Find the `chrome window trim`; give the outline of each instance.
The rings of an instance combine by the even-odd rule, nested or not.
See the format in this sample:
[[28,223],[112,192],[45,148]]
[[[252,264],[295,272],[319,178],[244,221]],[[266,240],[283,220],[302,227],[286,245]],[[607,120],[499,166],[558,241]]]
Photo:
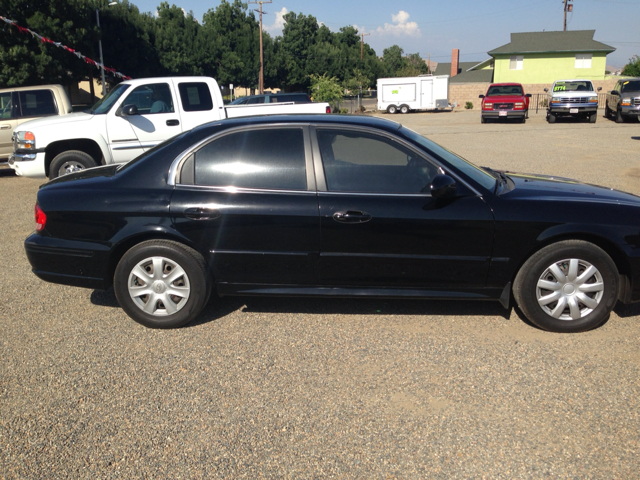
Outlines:
[[202,185],[178,184],[175,186],[186,189],[208,190],[213,192],[228,193],[279,193],[292,194],[315,195],[318,193],[314,190],[288,190],[266,189],[251,188],[228,186],[210,186]]
[[233,188],[237,190],[249,191],[292,192],[310,192],[316,194],[315,176],[313,170],[313,161],[311,157],[311,148],[309,145],[309,129],[307,123],[276,123],[274,124],[250,125],[245,125],[217,132],[190,147],[175,158],[171,165],[168,174],[168,185],[173,186],[182,185],[177,182],[177,176],[184,162],[192,153],[208,144],[224,136],[244,131],[252,131],[279,128],[293,128],[302,129],[305,154],[305,164],[307,184],[306,190],[281,190],[259,189],[247,189],[239,187],[227,187],[199,185],[184,185],[208,188]]

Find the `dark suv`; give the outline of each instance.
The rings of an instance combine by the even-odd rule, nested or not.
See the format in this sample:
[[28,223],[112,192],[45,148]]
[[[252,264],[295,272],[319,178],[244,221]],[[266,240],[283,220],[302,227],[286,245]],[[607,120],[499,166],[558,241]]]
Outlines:
[[312,101],[308,94],[304,93],[267,93],[265,94],[254,95],[239,98],[230,103],[232,105],[254,104],[275,103],[288,103],[292,102],[297,104],[302,103],[312,103]]

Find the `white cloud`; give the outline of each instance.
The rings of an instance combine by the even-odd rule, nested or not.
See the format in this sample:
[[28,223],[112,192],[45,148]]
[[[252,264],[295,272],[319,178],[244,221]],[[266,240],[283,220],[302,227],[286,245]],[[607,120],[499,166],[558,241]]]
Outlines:
[[285,6],[280,11],[275,13],[275,22],[271,25],[264,25],[264,16],[263,19],[263,29],[271,33],[275,36],[281,35],[285,22],[283,16],[289,12]]
[[410,15],[406,11],[400,10],[397,14],[393,14],[392,17],[393,24],[385,23],[383,27],[378,27],[376,30],[376,34],[383,35],[403,36],[416,37],[420,37],[421,33],[417,23],[415,22],[409,22]]

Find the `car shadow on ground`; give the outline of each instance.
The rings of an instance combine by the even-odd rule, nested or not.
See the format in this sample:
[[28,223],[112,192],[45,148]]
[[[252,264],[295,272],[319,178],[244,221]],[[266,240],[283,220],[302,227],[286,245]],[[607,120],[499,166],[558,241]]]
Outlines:
[[15,172],[13,169],[9,168],[0,168],[0,177],[11,177],[16,176]]
[[632,136],[631,139],[634,140],[640,140],[640,136]]

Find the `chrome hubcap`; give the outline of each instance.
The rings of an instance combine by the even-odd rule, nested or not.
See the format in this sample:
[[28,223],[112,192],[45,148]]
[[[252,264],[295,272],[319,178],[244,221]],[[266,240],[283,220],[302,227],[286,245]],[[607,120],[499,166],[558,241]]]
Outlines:
[[183,268],[175,262],[165,257],[150,257],[139,262],[131,271],[128,281],[128,291],[135,304],[144,312],[154,316],[165,316],[174,314],[183,308],[188,300],[190,293],[190,285],[188,277]]
[[83,170],[85,169],[84,165],[81,164],[77,162],[71,161],[67,161],[69,162],[65,162],[59,170],[59,176],[60,176],[76,172],[77,171]]
[[539,278],[536,289],[536,296],[538,303],[545,313],[559,320],[577,320],[591,313],[601,302],[604,292],[604,284],[602,276],[598,269],[586,261],[578,259],[566,259],[555,263],[547,268]]

